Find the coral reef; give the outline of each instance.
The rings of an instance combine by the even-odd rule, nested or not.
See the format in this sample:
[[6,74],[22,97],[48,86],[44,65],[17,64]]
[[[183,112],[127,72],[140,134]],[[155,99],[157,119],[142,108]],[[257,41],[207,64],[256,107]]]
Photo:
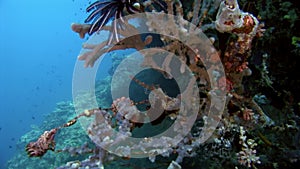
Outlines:
[[[52,117],[47,117],[47,125],[28,134],[20,141],[20,145],[25,147],[28,154],[36,163],[61,168],[113,168],[117,165],[122,168],[147,168],[142,164],[147,164],[148,168],[209,168],[295,168],[299,162],[300,153],[299,110],[299,98],[287,89],[282,90],[275,85],[283,82],[275,82],[268,60],[271,55],[277,56],[265,48],[270,47],[272,25],[263,23],[271,20],[269,12],[279,5],[280,12],[285,14],[283,18],[293,29],[297,24],[297,9],[292,8],[289,2],[265,0],[266,8],[256,3],[251,11],[245,12],[253,4],[243,0],[238,4],[237,0],[196,0],[187,2],[178,0],[117,1],[109,0],[104,2],[97,1],[88,7],[87,11],[95,10],[86,21],[93,24],[72,24],[71,29],[83,38],[88,34],[96,38],[100,33],[109,32],[106,37],[104,33],[96,44],[87,43],[83,45],[84,52],[79,53],[78,59],[85,61],[84,67],[92,67],[102,55],[116,50],[135,49],[142,57],[142,61],[134,57],[128,59],[133,65],[122,69],[123,76],[114,85],[112,77],[96,84],[95,95],[100,106],[82,110],[74,117],[73,103],[59,104],[57,110],[52,113]],[[143,100],[132,100],[136,97],[121,96],[117,98],[108,98],[110,84],[115,90],[125,83],[127,74],[129,79],[143,89],[149,99]],[[148,66],[159,71],[161,80],[159,84],[149,84],[149,79],[156,79],[154,73],[131,77],[129,72],[134,65]],[[130,140],[131,137],[146,131],[151,127],[165,128],[172,123],[173,138],[168,135],[157,137],[144,136],[135,140]],[[178,83],[180,92],[172,95],[159,85],[170,85],[172,79]],[[80,100],[74,106],[83,107],[91,102],[91,95],[84,94],[74,100]],[[22,157],[19,155],[9,163],[9,168],[18,168],[29,161],[22,161],[15,165],[13,161]],[[294,41],[290,41],[295,55],[299,49],[296,39],[299,35],[293,35]],[[117,74],[120,61],[116,58],[110,75]],[[84,131],[76,122],[87,122]],[[135,162],[135,157],[144,157],[140,161],[140,165]],[[139,19],[138,24],[129,21],[135,17]],[[274,95],[277,102],[270,104]],[[201,37],[203,31],[209,38]],[[73,143],[75,135],[79,143]],[[47,161],[55,161],[55,164],[48,164]],[[143,114],[141,108],[147,109]],[[33,159],[40,156],[44,156],[40,159]],[[181,75],[178,79],[173,75]],[[258,56],[262,59],[257,63]],[[277,101],[282,105],[278,108]],[[195,99],[198,94],[201,99]],[[159,36],[152,33],[159,32]],[[64,112],[63,117],[58,117]],[[260,48],[261,53],[256,52]],[[147,33],[142,32],[146,29]]]

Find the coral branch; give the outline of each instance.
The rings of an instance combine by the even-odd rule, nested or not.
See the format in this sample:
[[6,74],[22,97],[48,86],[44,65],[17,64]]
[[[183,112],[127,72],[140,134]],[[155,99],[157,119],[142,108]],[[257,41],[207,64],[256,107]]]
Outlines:
[[[119,42],[113,45],[114,46],[110,45],[109,40],[102,41],[101,43],[97,44],[83,44],[83,49],[85,49],[90,50],[78,56],[79,61],[80,60],[84,60],[85,62],[84,66],[87,67],[93,67],[96,60],[104,54],[115,50],[119,50],[133,48],[139,50],[140,50],[144,49],[146,45],[150,44],[152,41],[152,36],[148,36],[143,40],[134,26],[133,26],[128,23],[126,23],[126,27],[124,23],[124,30],[119,30],[118,33],[122,36],[127,38],[123,38],[118,41]],[[84,24],[73,24],[72,26],[72,30],[80,34],[81,37],[84,37],[85,33],[87,33],[90,25]],[[110,31],[112,29],[108,26],[105,26],[101,29]],[[131,34],[135,32],[137,35],[129,37],[128,36],[128,34]],[[100,36],[98,35],[93,35],[96,36]]]
[[90,24],[82,24],[72,23],[71,25],[71,29],[75,32],[79,34],[80,38],[84,39],[82,38],[84,38],[86,33],[88,33],[91,26]]

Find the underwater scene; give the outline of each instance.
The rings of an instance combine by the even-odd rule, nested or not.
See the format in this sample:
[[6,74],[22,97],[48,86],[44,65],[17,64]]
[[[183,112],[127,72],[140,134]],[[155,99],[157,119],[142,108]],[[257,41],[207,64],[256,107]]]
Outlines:
[[59,0],[46,1],[26,0],[1,0],[0,5],[0,79],[0,105],[1,109],[0,128],[0,169],[162,169],[297,169],[300,164],[300,20],[300,7],[296,0]]

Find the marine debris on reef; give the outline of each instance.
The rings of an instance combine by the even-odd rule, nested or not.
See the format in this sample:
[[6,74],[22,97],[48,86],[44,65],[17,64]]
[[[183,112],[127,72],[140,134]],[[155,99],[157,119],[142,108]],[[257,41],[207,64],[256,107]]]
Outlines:
[[[127,77],[150,92],[148,100],[134,102],[131,98],[121,97],[112,101],[111,106],[86,110],[66,122],[46,130],[37,140],[27,144],[26,151],[30,157],[43,157],[49,149],[58,154],[67,153],[78,155],[89,154],[82,159],[68,162],[57,168],[102,168],[110,162],[118,160],[115,154],[128,159],[144,154],[152,162],[156,162],[160,168],[194,168],[199,165],[209,168],[279,168],[286,164],[290,165],[299,162],[299,150],[289,152],[287,147],[282,148],[277,143],[273,143],[267,136],[277,131],[282,132],[288,131],[293,134],[287,136],[299,141],[299,128],[296,121],[299,117],[295,115],[284,124],[276,124],[275,119],[267,115],[263,108],[264,101],[262,96],[249,94],[245,89],[244,79],[252,74],[248,61],[252,57],[253,39],[263,37],[265,30],[257,17],[250,13],[241,10],[237,0],[226,0],[222,1],[204,0],[185,1],[175,0],[166,0],[126,1],[109,0],[94,2],[87,8],[87,12],[93,11],[85,21],[92,24],[72,24],[71,28],[84,39],[86,33],[90,35],[109,31],[109,36],[98,44],[84,44],[83,48],[87,50],[77,58],[85,61],[84,67],[93,67],[96,61],[104,54],[115,50],[136,49],[143,57],[142,66],[152,65],[155,69],[159,67],[158,61],[153,56],[158,53],[164,56],[160,65],[171,72],[175,71],[182,75],[189,74],[187,68],[191,70],[191,74],[197,80],[181,78],[185,86],[177,97],[171,97],[160,87],[146,83],[135,77]],[[175,137],[181,136],[181,132],[185,133],[192,122],[192,129],[179,141],[167,136],[163,136],[158,138],[146,137],[137,142],[124,142],[127,138],[131,137],[137,128],[142,128],[145,122],[154,120],[161,115],[156,115],[156,111],[162,110],[164,117],[171,121],[178,120],[174,128]],[[59,140],[59,131],[75,126],[76,122],[83,118],[91,118],[86,133],[95,144],[91,147],[86,144],[76,148],[61,148],[69,145],[60,145],[61,149],[56,149],[55,139]],[[161,32],[158,38],[152,34],[141,35],[140,28],[128,21],[137,13],[142,14],[146,19],[144,26],[151,32]],[[215,36],[205,39],[199,43],[197,40],[202,32],[198,30],[212,31]],[[221,41],[218,37],[222,33],[228,33],[227,43],[217,46],[218,51],[211,45]],[[285,154],[284,164],[267,160],[273,160],[271,154]],[[199,100],[191,98],[188,103],[181,104],[181,100],[192,95],[202,95]],[[181,62],[175,67],[171,64],[175,61],[169,53],[175,54]],[[111,146],[116,146],[117,153],[113,154],[104,149]],[[146,105],[147,110],[144,115],[136,106]],[[197,110],[195,121],[191,121],[190,111]],[[165,79],[173,79],[172,74],[164,74]],[[151,47],[151,51],[146,50],[152,43],[156,43],[156,47]],[[106,91],[96,96],[100,98],[104,98],[103,96]],[[90,100],[82,98],[82,104]],[[300,145],[296,143],[292,145],[298,149]],[[225,95],[217,95],[224,91]],[[183,114],[178,113],[183,108]],[[213,127],[204,127],[210,124]],[[160,125],[155,122],[153,126]]]

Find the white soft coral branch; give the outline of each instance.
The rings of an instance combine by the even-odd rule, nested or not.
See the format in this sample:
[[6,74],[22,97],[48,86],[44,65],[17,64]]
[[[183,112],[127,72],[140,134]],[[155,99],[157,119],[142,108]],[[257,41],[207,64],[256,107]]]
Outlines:
[[93,67],[96,60],[105,53],[108,52],[109,49],[106,46],[106,41],[96,45],[92,44],[84,44],[83,47],[85,49],[90,49],[91,51],[86,52],[78,56],[79,61],[80,60],[84,60],[85,62],[84,67],[89,67],[87,66]]
[[[83,49],[91,50],[79,55],[78,58],[80,60],[84,60],[85,62],[84,66],[87,67],[93,67],[95,62],[99,57],[105,53],[116,50],[133,48],[139,50],[145,49],[144,48],[144,47],[152,42],[152,36],[147,36],[144,41],[142,39],[137,29],[136,29],[131,25],[127,23],[126,25],[126,29],[122,30],[119,31],[119,33],[123,38],[117,43],[113,45],[108,45],[108,40],[102,42],[98,44],[89,44],[85,43],[83,46]],[[90,25],[89,26],[85,24],[72,24],[72,30],[75,32],[79,33],[81,38],[83,38],[86,33],[88,32]],[[103,30],[111,30],[108,26],[104,27],[103,26]]]

